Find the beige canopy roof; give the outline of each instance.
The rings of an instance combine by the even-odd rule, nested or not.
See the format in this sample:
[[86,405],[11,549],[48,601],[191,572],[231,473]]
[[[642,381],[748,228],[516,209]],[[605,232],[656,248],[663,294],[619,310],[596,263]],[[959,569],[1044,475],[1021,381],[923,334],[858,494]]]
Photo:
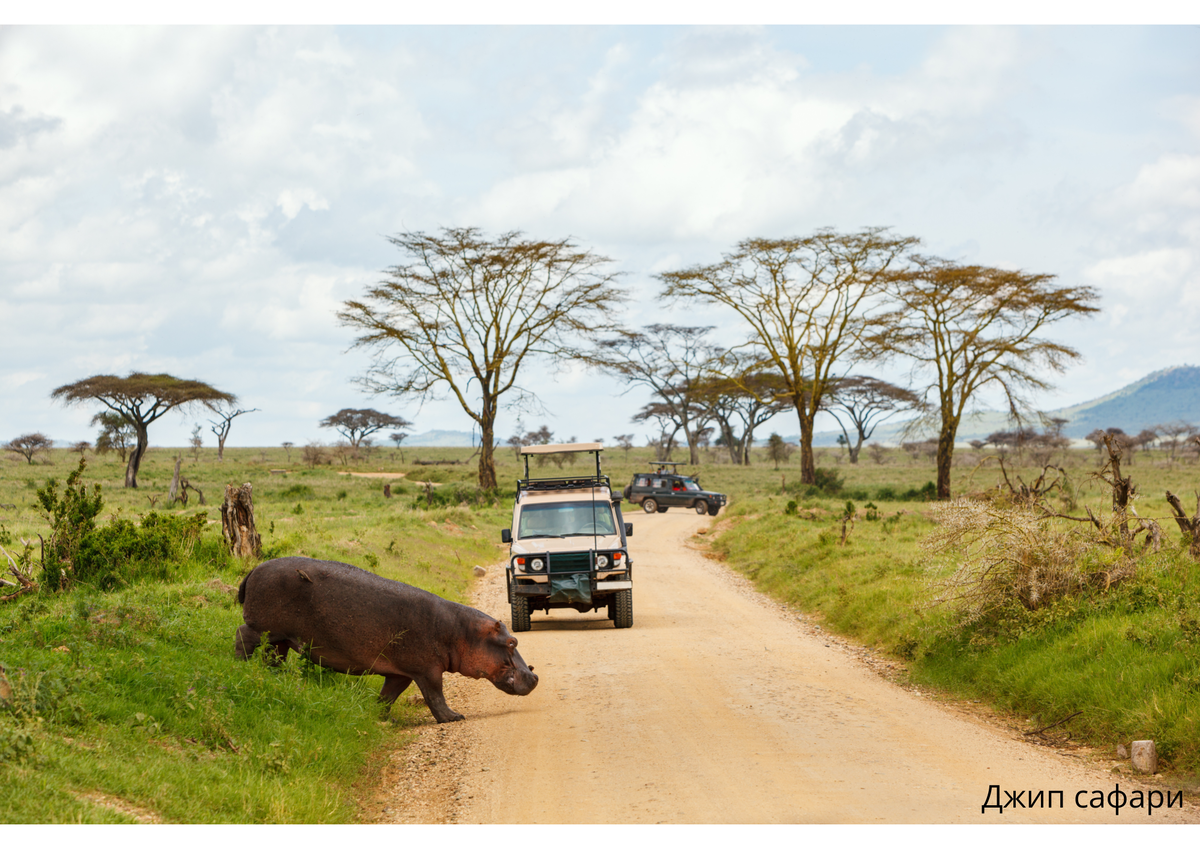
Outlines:
[[522,446],[520,451],[521,455],[530,454],[572,453],[583,452],[598,452],[603,450],[603,444],[596,442],[589,443],[578,443],[556,444]]

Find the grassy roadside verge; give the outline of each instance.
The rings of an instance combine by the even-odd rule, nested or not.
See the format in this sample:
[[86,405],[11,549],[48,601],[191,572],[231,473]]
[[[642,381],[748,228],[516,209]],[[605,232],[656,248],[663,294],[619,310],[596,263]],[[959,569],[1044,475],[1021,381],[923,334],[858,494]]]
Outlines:
[[[1194,780],[1200,759],[1200,568],[1187,554],[1172,523],[1162,520],[1165,544],[1159,555],[1143,557],[1136,575],[1106,589],[1099,586],[1031,611],[1016,603],[966,626],[949,606],[932,604],[938,582],[952,570],[955,557],[934,558],[919,545],[934,528],[928,503],[886,503],[868,521],[862,509],[845,546],[840,543],[840,517],[846,499],[801,498],[789,513],[784,496],[760,496],[741,499],[729,510],[711,544],[713,551],[770,595],[819,616],[830,629],[906,661],[912,681],[964,698],[980,699],[1042,727],[1081,710],[1069,727],[1073,737],[1110,750],[1133,739],[1155,739],[1160,755],[1160,770]],[[1147,495],[1139,512],[1148,516],[1151,511]]]
[[[296,553],[348,562],[464,602],[474,564],[493,564],[506,508],[464,505],[435,495],[465,485],[466,466],[410,468],[383,454],[373,466],[302,468],[260,451],[226,452],[226,463],[188,463],[183,472],[208,495],[209,506],[163,507],[159,497],[154,513],[207,518],[198,538],[185,556],[155,564],[155,579],[131,580],[107,591],[83,584],[65,592],[38,592],[0,604],[0,822],[340,823],[357,821],[360,796],[371,791],[387,754],[411,740],[413,727],[433,721],[425,707],[402,698],[383,721],[376,699],[381,679],[328,673],[294,656],[281,669],[233,660],[233,635],[242,619],[235,588],[251,565],[228,557],[221,542],[218,501],[224,483],[254,482],[257,525],[264,538],[265,557]],[[0,478],[0,544],[13,556],[48,527],[36,510],[36,493],[48,477],[62,482],[79,458],[55,451],[54,466],[4,464]],[[84,474],[84,484],[101,483],[105,505],[102,527],[123,519],[136,523],[151,512],[150,497],[167,489],[174,458],[155,451],[136,492],[121,489],[121,466],[99,457]],[[382,496],[382,479],[339,474],[345,472],[395,473],[390,500]],[[419,475],[438,479],[431,506],[425,488],[410,482]],[[288,468],[287,474],[270,475],[269,468]]]

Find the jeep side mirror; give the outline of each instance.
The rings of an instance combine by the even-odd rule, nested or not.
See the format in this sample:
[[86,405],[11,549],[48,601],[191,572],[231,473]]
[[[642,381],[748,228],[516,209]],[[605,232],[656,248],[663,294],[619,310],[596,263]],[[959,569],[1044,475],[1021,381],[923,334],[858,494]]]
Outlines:
[[501,535],[502,543],[508,544],[512,542],[512,538],[511,529],[506,528],[502,530]]
[[625,535],[630,537],[633,533],[633,523],[625,523],[624,528],[625,526]]

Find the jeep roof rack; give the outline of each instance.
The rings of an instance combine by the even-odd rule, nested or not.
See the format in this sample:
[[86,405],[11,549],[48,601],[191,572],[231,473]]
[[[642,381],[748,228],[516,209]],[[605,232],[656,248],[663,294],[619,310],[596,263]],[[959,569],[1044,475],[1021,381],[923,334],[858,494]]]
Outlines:
[[[657,466],[656,473],[678,473],[677,467],[690,465],[689,463],[668,461],[648,461],[652,465]],[[669,470],[667,467],[671,467]]]
[[[611,487],[608,476],[601,473],[600,456],[604,446],[598,442],[574,443],[534,445],[521,446],[520,453],[524,459],[524,479],[518,481],[518,492],[523,489],[534,490],[566,489],[593,486],[601,486]],[[574,475],[569,477],[530,479],[529,464],[529,455],[557,454],[557,453],[595,453],[595,472],[593,476]]]

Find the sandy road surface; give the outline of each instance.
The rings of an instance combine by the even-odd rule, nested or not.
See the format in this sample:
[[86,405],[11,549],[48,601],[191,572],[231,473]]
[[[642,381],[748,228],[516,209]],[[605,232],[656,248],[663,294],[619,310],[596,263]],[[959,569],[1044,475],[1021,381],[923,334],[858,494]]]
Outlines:
[[[1135,783],[1126,764],[1118,775],[1057,751],[1028,744],[1011,731],[985,724],[890,683],[809,623],[753,592],[745,582],[686,542],[711,519],[675,510],[667,514],[633,515],[634,626],[617,631],[603,614],[534,613],[533,630],[519,636],[521,653],[540,675],[540,686],[526,698],[510,697],[483,682],[447,676],[447,701],[468,717],[465,722],[421,728],[419,741],[386,772],[386,785],[365,818],[371,821],[493,823],[945,823],[1056,822],[1131,823],[1200,821],[1196,806],[1155,812],[1078,809],[1075,793],[1087,804],[1095,790],[1169,788],[1166,782]],[[1063,807],[980,812],[991,784],[1011,791],[1062,791]],[[476,605],[509,622],[502,569],[493,567],[480,583]]]

